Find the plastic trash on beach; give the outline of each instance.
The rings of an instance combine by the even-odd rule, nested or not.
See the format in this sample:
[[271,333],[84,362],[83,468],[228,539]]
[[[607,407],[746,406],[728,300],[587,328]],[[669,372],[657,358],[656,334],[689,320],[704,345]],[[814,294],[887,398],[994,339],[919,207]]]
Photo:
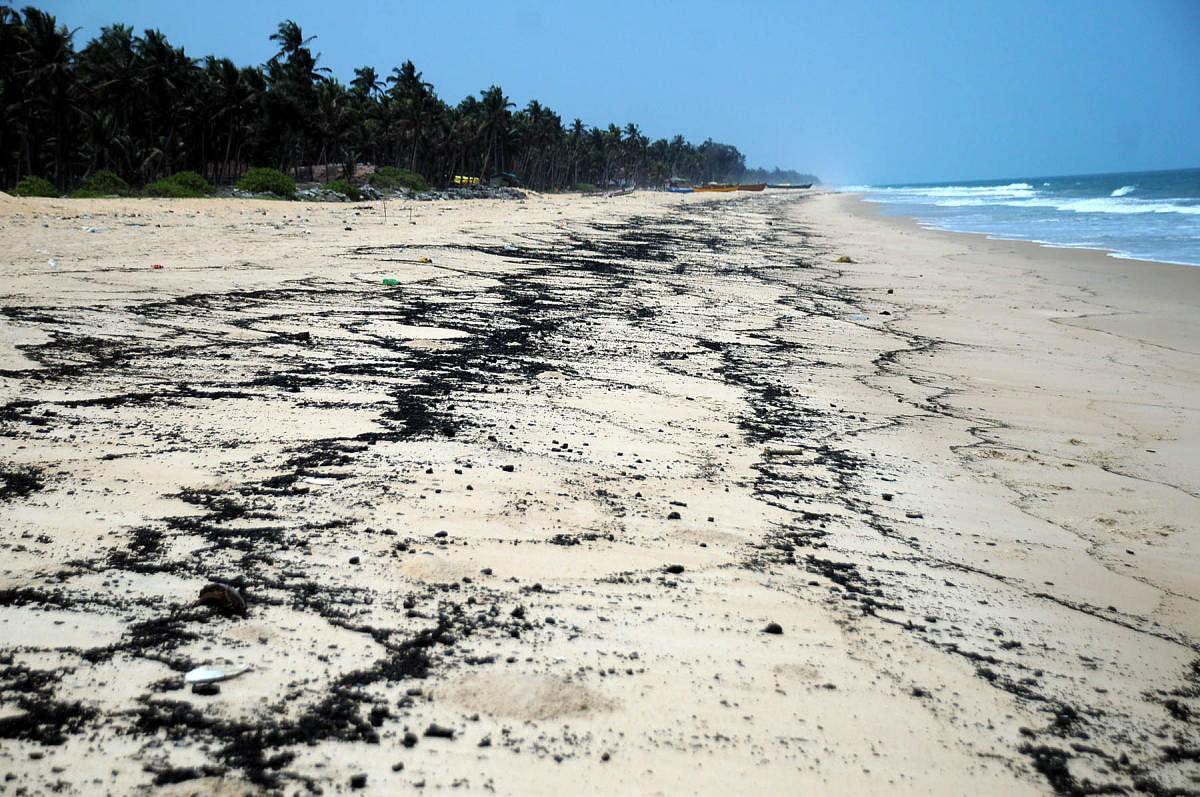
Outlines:
[[185,682],[189,684],[197,684],[212,683],[230,679],[238,676],[251,669],[249,665],[219,666],[201,666],[188,671],[184,676]]
[[432,261],[430,258],[426,257],[419,257],[418,260],[419,263],[431,263]]
[[850,316],[850,320],[860,322],[869,320],[867,316],[863,314],[855,314]]
[[392,278],[384,278],[381,283],[386,286],[395,286],[399,284],[399,280]]
[[307,484],[317,485],[322,486],[335,484],[337,480],[333,478],[325,477],[303,477],[300,481]]

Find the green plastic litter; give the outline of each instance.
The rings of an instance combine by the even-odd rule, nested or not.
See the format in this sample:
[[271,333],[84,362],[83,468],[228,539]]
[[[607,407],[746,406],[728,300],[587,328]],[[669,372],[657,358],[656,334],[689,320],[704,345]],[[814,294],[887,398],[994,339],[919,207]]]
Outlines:
[[395,286],[399,284],[399,280],[392,278],[386,278],[382,280],[382,284],[386,286]]

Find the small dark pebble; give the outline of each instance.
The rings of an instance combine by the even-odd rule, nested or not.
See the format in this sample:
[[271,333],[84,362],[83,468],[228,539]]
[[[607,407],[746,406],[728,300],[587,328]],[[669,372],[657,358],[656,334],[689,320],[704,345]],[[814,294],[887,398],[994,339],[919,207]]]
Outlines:
[[906,518],[913,519],[923,519],[923,513],[919,512],[911,511],[905,514]]
[[510,464],[508,465],[502,465],[501,470],[505,472],[513,472],[515,468]]
[[213,696],[220,693],[220,686],[215,683],[198,683],[192,685],[192,693],[197,695],[208,696]]
[[485,736],[478,744],[479,747],[489,747],[493,744],[489,736]]
[[453,729],[438,725],[437,723],[432,723],[425,729],[424,736],[429,737],[453,739],[455,733]]
[[393,772],[398,772],[404,769],[404,762],[398,762],[393,764],[391,768]]
[[928,692],[922,688],[918,687],[913,687],[911,691],[912,696],[917,697],[923,697],[928,696]]
[[677,564],[672,564],[664,567],[664,572],[672,574],[682,574],[685,570],[684,566]]
[[[346,231],[352,231],[352,228],[349,226],[347,226],[343,228]],[[364,786],[365,784],[365,776],[363,776],[364,780]]]
[[601,761],[602,761],[606,762],[610,760],[610,755],[608,752],[604,752],[601,757]]
[[676,520],[681,519],[680,513],[676,511],[671,511],[667,516],[667,520]]
[[349,559],[349,563],[353,565],[356,565],[360,563],[360,557],[356,556],[354,556]]
[[767,624],[763,630],[764,633],[779,635],[783,633],[782,627],[777,623],[772,622]]
[[894,496],[892,493],[883,493],[882,496],[883,500],[888,501],[889,501],[893,500]]
[[415,733],[409,732],[405,732],[402,742],[403,746],[410,748],[415,746],[418,742],[418,738]]
[[443,530],[436,532],[433,536],[436,538],[444,538],[448,536],[448,532]]
[[[350,787],[353,789],[360,789],[365,788],[367,781],[367,775],[362,773],[351,776],[350,780]],[[349,230],[348,226],[346,229]]]
[[484,575],[490,576],[493,575],[493,568],[483,568],[480,572]]

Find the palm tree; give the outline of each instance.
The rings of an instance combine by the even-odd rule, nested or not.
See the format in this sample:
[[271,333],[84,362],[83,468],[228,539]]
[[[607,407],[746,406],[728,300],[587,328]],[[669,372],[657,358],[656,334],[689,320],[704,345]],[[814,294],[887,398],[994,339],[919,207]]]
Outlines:
[[206,83],[210,105],[209,121],[214,131],[213,140],[224,144],[220,167],[216,172],[215,179],[218,183],[229,181],[241,171],[232,164],[240,161],[240,150],[247,137],[260,102],[261,92],[255,85],[254,70],[247,69],[239,70],[229,58],[218,59],[210,55],[205,62]]
[[376,70],[370,66],[365,66],[354,70],[355,77],[350,84],[351,90],[363,98],[373,98],[382,91],[384,85],[379,79]]
[[481,163],[481,178],[485,177],[494,154],[498,172],[503,170],[505,162],[504,158],[506,145],[510,134],[509,126],[511,115],[508,109],[516,106],[504,94],[500,87],[493,85],[481,93],[480,103],[481,109],[481,124],[478,131],[487,145]]
[[65,186],[71,174],[70,158],[74,150],[74,131],[81,114],[74,64],[75,58],[72,41],[75,32],[57,24],[55,17],[28,6],[24,11],[23,34],[18,56],[18,68],[14,76],[21,89],[22,97],[18,120],[26,125],[22,135],[27,173],[35,173],[47,168],[60,188]]
[[316,39],[316,35],[305,39],[299,25],[290,18],[279,23],[277,32],[269,36],[269,40],[279,43],[280,49],[274,58],[289,61],[293,58],[312,41]]
[[319,162],[325,164],[325,174],[328,179],[330,156],[336,153],[341,155],[341,160],[347,179],[354,174],[356,155],[353,151],[350,134],[355,125],[355,116],[349,92],[338,80],[333,79],[320,83],[317,87],[317,113],[315,124],[321,143]]
[[173,47],[162,32],[155,29],[147,31],[134,42],[137,59],[137,82],[141,97],[141,109],[144,121],[141,175],[145,180],[176,170],[185,156],[183,130],[189,128],[200,74],[195,60],[188,57],[182,47]]
[[426,129],[438,104],[432,85],[422,79],[422,73],[416,71],[414,64],[409,60],[400,67],[394,69],[387,82],[392,84],[389,94],[398,123],[399,128],[410,142],[409,169],[416,171],[418,153],[426,136]]
[[[102,28],[101,35],[90,42],[80,54],[77,63],[77,74],[86,91],[88,102],[89,170],[111,169],[126,177],[131,177],[133,169],[132,157],[133,99],[138,93],[137,55],[135,51],[132,26],[114,25]],[[119,137],[126,139],[118,144]]]

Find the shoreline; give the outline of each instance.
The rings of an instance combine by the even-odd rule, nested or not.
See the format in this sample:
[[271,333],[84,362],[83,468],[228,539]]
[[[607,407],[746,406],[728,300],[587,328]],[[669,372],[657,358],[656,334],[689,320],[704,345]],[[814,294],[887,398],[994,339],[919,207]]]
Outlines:
[[[769,193],[729,197],[630,196],[604,201],[532,195],[526,200],[424,203],[398,219],[382,202],[329,205],[105,201],[58,215],[0,205],[0,234],[9,244],[0,355],[2,566],[0,570],[0,763],[30,790],[58,780],[81,792],[98,777],[120,792],[155,785],[162,794],[344,788],[360,775],[380,794],[416,786],[516,793],[776,790],[1040,794],[1097,785],[1196,788],[1181,751],[1200,745],[1186,714],[1200,651],[1200,541],[1191,521],[1200,505],[1195,280],[1152,268],[1132,282],[1100,254],[921,229],[913,219],[873,215],[852,195]],[[180,688],[188,668],[226,660],[254,667],[208,696]],[[209,580],[240,586],[250,607],[244,616],[191,605]]]
[[1047,248],[1073,250],[1100,253],[1113,259],[1134,261],[1140,263],[1154,263],[1165,265],[1200,268],[1200,263],[1191,263],[1162,260],[1152,260],[1132,255],[1127,255],[1117,250],[1057,243],[1026,238],[1013,238],[1003,237],[996,233],[949,229],[944,227],[932,226],[935,222],[924,222],[919,217],[897,212],[893,213],[884,212],[884,208],[893,207],[890,203],[865,199],[872,193],[868,191],[839,191],[834,193],[842,193],[856,197],[865,205],[880,208],[875,212],[882,217],[911,219],[923,230],[934,233],[939,232],[982,236],[990,240],[1030,243]]
[[916,217],[886,214],[876,209],[876,203],[868,202],[856,194],[844,194],[857,202],[844,205],[848,212],[859,218],[870,219],[889,226],[901,235],[923,234],[951,245],[965,240],[981,252],[1003,258],[1016,256],[1030,262],[1044,261],[1079,272],[1081,278],[1097,280],[1108,289],[1127,289],[1126,280],[1135,279],[1137,284],[1127,298],[1136,299],[1142,296],[1159,300],[1180,299],[1200,308],[1200,300],[1189,299],[1200,295],[1200,268],[1192,265],[1119,256],[1109,250],[1083,247],[1069,247],[1021,239],[997,238],[985,233],[927,228]]

